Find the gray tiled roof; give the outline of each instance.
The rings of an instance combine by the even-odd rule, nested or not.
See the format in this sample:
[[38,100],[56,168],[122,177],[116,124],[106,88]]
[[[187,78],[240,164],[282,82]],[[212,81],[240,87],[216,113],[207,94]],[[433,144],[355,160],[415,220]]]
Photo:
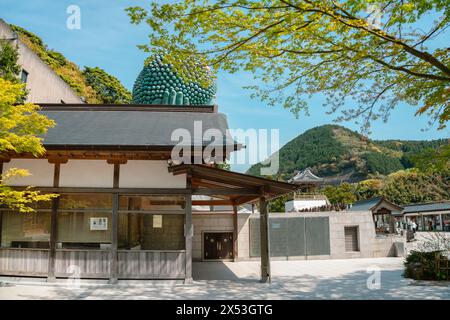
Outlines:
[[[226,115],[219,113],[168,112],[124,111],[88,111],[44,110],[39,112],[56,121],[56,127],[49,129],[44,138],[44,145],[61,145],[68,146],[72,145],[107,146],[171,146],[176,145],[178,141],[171,141],[171,135],[175,129],[187,129],[194,137],[194,121],[201,121],[203,133],[209,129],[217,129],[225,136],[228,126]],[[234,140],[230,139],[227,144],[234,144]],[[195,145],[201,145],[196,140]],[[209,143],[203,141],[203,146]]]
[[348,210],[351,211],[366,211],[371,209],[375,206],[381,201],[382,197],[377,197],[373,198],[364,200],[358,201],[352,204],[352,207]]
[[450,210],[450,201],[446,202],[437,202],[433,203],[417,204],[408,205],[404,206],[403,214],[404,213],[427,212],[432,211],[437,211]]
[[306,168],[306,169],[296,174],[293,178],[288,181],[292,183],[299,182],[323,182],[324,179],[319,177],[312,173],[310,168]]

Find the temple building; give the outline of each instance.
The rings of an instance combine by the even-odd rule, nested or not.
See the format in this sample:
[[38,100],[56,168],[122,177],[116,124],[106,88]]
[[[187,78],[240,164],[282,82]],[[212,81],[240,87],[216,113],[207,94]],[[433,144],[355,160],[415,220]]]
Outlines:
[[319,177],[312,173],[310,168],[306,168],[305,170],[299,172],[292,178],[288,182],[299,186],[298,191],[293,195],[293,199],[286,202],[285,205],[285,212],[294,212],[308,210],[322,207],[326,206],[330,204],[327,198],[324,194],[318,193],[317,190],[324,182],[324,179]]
[[373,198],[359,201],[353,203],[349,211],[369,211],[372,213],[376,234],[390,233],[391,234],[396,233],[397,229],[405,229],[403,218],[402,214],[403,208],[389,201],[381,196]]
[[[218,106],[210,104],[214,98],[215,86],[205,87],[191,79],[178,76],[157,57],[148,62],[139,76],[133,91],[134,104],[122,105],[107,105],[46,103],[41,105],[41,113],[56,121],[56,125],[42,138],[46,153],[38,158],[22,153],[5,152],[0,155],[0,168],[3,173],[12,168],[26,168],[32,175],[9,180],[8,184],[20,190],[30,185],[44,193],[55,193],[60,196],[51,201],[36,204],[36,213],[22,214],[3,207],[0,212],[0,275],[47,277],[49,281],[77,274],[82,278],[104,278],[113,283],[120,279],[192,279],[192,261],[235,260],[249,256],[248,224],[249,213],[238,214],[243,205],[251,203],[259,205],[261,281],[270,279],[267,202],[271,199],[296,190],[297,185],[252,176],[220,169],[213,163],[205,161],[202,156],[207,148],[224,151],[218,162],[224,162],[232,152],[243,147],[229,136],[226,116],[218,111]],[[174,134],[178,130],[195,138],[187,144]],[[181,145],[181,163],[173,160],[172,151]],[[223,140],[214,140],[206,134],[210,130],[222,134]],[[194,208],[226,206],[227,210],[202,211]],[[197,123],[201,123],[200,140],[198,136]]]

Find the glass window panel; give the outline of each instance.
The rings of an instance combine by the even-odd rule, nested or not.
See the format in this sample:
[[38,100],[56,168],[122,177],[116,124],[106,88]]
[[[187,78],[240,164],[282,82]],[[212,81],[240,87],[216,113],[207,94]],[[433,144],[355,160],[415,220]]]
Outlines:
[[57,216],[57,225],[58,229],[57,240],[57,248],[88,249],[109,249],[111,242],[112,216],[111,212],[104,212],[104,213],[84,211],[78,212],[59,212]]
[[442,218],[443,231],[445,231],[449,232],[450,230],[450,214],[444,214],[443,213]]
[[8,211],[4,211],[2,215],[1,247],[28,248],[49,248],[51,217],[51,213],[49,212],[20,213]]
[[34,202],[29,206],[36,210],[51,210],[52,206],[52,200],[48,201],[44,201]]
[[81,209],[112,209],[112,194],[93,193],[91,194],[64,194],[60,195],[59,210]]
[[184,210],[185,199],[183,196],[163,195],[153,195],[149,196],[143,195],[128,195],[126,196],[121,196],[119,200],[119,210],[126,211],[150,211],[157,210],[155,211],[174,210]]
[[162,215],[154,214],[132,213],[119,213],[118,236],[118,245],[119,249],[134,250],[185,250],[184,224],[184,215],[174,214],[168,214]]

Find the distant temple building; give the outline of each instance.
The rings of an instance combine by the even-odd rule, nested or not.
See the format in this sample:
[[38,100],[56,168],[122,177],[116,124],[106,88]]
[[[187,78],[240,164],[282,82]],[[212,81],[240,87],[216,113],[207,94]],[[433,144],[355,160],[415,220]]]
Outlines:
[[318,186],[320,186],[324,181],[324,179],[319,177],[312,173],[310,168],[306,168],[305,170],[299,172],[292,178],[287,182],[302,185],[301,191],[304,192],[314,192]]
[[329,205],[330,204],[326,196],[322,194],[317,194],[316,191],[319,186],[323,184],[324,179],[319,177],[312,173],[310,168],[306,168],[305,170],[299,172],[292,178],[288,182],[293,184],[300,185],[299,192],[294,195],[294,199],[286,202],[285,205],[285,212],[302,211],[314,208],[317,208]]

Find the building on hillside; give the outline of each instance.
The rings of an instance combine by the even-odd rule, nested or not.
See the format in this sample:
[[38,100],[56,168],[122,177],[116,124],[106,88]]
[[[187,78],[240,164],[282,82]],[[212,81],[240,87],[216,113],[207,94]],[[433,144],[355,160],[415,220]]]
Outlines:
[[19,58],[18,63],[21,67],[20,79],[25,84],[28,91],[27,102],[39,103],[83,103],[83,101],[71,87],[57,74],[31,49],[26,46],[19,38],[17,33],[13,31],[9,25],[0,18],[0,41],[7,41],[18,48]]
[[318,208],[327,206],[330,204],[326,196],[317,192],[317,189],[324,183],[324,179],[319,177],[312,173],[310,168],[306,168],[305,170],[299,172],[292,178],[287,182],[301,186],[298,192],[295,193],[292,200],[287,201],[285,204],[285,212],[296,212]]
[[402,212],[403,208],[389,201],[383,197],[376,197],[371,199],[363,200],[354,203],[348,211],[368,211],[372,212],[376,233],[382,234],[383,233],[395,233],[399,230],[403,229],[404,227],[402,223]]
[[408,225],[411,225],[413,221],[417,226],[417,231],[439,231],[450,232],[450,201],[446,201],[442,202],[438,202],[418,204],[413,204],[404,206],[403,212],[402,212],[405,218]]
[[298,191],[305,192],[312,192],[316,191],[319,186],[324,183],[324,179],[319,177],[312,173],[310,168],[307,168],[302,171],[298,172],[294,177],[287,181],[290,183],[301,185],[301,189]]

